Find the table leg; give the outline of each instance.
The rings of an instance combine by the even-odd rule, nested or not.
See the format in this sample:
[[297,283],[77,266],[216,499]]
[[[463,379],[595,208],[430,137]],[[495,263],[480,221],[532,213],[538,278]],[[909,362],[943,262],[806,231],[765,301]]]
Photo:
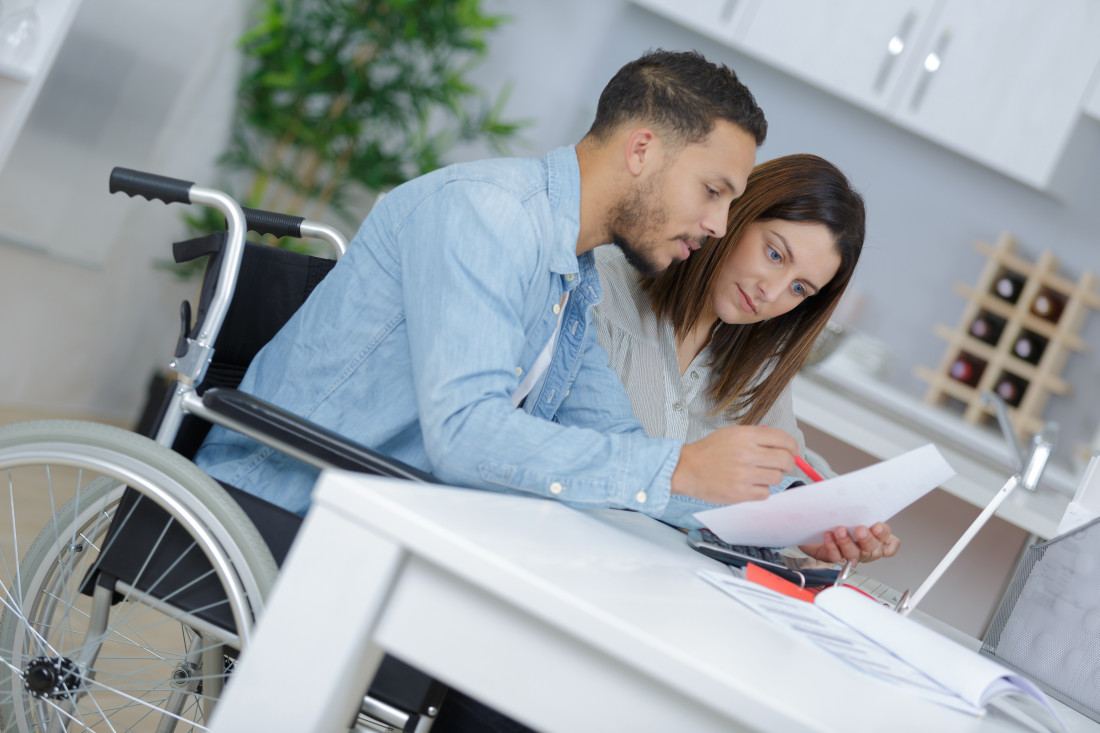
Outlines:
[[383,656],[370,642],[376,623],[388,599],[404,553],[400,547],[373,534],[337,512],[319,504],[311,509],[283,566],[249,648],[245,649],[214,715],[211,730],[226,733],[250,730],[310,732],[348,729]]

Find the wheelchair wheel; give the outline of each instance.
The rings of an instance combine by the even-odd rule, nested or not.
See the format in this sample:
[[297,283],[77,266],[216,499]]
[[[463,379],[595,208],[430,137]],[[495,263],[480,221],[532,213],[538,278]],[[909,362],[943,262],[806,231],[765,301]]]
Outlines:
[[[0,604],[0,729],[6,732],[98,730],[203,730],[235,658],[247,640],[278,569],[253,524],[223,489],[190,462],[151,440],[118,428],[74,421],[41,421],[0,427]],[[139,556],[126,544],[139,529],[144,533]]]

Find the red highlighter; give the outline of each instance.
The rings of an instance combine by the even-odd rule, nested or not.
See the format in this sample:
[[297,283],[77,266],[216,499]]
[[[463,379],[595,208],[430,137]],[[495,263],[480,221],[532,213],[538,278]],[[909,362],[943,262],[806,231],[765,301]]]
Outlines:
[[812,466],[799,455],[795,454],[794,457],[796,464],[805,474],[815,482],[823,481],[824,479]]
[[[809,478],[815,482],[823,481],[824,479],[809,463],[796,453],[793,457],[796,464]],[[765,427],[767,426],[762,424],[761,427]]]

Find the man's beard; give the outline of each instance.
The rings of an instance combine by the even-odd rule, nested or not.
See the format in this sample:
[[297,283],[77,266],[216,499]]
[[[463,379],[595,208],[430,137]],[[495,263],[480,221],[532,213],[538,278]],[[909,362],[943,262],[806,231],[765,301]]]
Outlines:
[[667,211],[658,203],[661,187],[659,178],[634,189],[620,200],[611,211],[609,223],[610,241],[622,251],[628,263],[644,276],[658,275],[666,267],[653,261],[657,247],[648,237],[659,231],[668,221]]

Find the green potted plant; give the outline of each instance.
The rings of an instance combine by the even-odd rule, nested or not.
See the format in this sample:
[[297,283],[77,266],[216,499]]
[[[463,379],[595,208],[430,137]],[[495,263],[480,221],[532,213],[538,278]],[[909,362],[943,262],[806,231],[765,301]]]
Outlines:
[[[354,232],[376,194],[444,164],[447,153],[460,144],[481,141],[502,155],[521,126],[501,119],[501,111],[507,97],[507,88],[494,100],[467,80],[468,71],[485,57],[487,37],[505,18],[483,13],[480,0],[259,0],[255,7],[255,22],[239,41],[245,60],[230,142],[218,165],[226,175],[226,187],[242,204],[316,219],[334,219],[333,224]],[[190,220],[196,232],[222,228],[221,221]]]

